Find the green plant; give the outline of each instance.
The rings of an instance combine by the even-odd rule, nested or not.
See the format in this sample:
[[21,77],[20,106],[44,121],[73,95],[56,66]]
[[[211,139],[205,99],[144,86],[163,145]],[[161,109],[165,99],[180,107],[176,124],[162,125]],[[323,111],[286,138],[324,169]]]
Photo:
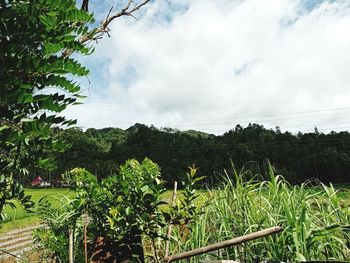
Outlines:
[[32,196],[28,195],[25,195],[23,187],[17,181],[13,180],[12,176],[7,177],[3,176],[0,175],[0,190],[1,188],[0,195],[0,222],[6,219],[7,217],[6,213],[3,212],[3,207],[7,206],[13,209],[16,209],[16,204],[13,202],[17,200],[28,212],[33,205],[33,201],[30,200]]
[[186,243],[181,247],[179,252],[195,248],[278,225],[284,228],[284,232],[238,246],[224,249],[211,254],[193,258],[192,263],[205,258],[220,259],[234,259],[244,262],[252,262],[266,260],[299,261],[312,260],[330,260],[346,261],[350,258],[349,233],[350,212],[349,205],[341,201],[332,185],[328,186],[321,184],[316,187],[311,187],[310,181],[297,186],[291,186],[281,175],[276,175],[274,170],[269,164],[267,173],[270,178],[266,181],[261,181],[262,176],[253,174],[248,169],[238,172],[234,170],[232,175],[226,174],[223,184],[219,189],[209,190],[208,195],[210,202],[204,213],[200,215],[194,223],[193,230]]
[[69,234],[69,230],[73,231],[74,257],[75,261],[79,262],[83,262],[83,248],[82,243],[83,227],[80,216],[80,201],[77,199],[73,199],[63,196],[57,199],[59,204],[54,207],[48,200],[47,197],[42,198],[36,205],[36,213],[40,220],[40,222],[46,227],[38,229],[34,233],[34,238],[35,242],[38,247],[39,254],[42,262],[68,262]]
[[[29,1],[8,0],[10,1],[0,1],[0,43],[1,47],[0,56],[0,113],[0,180],[8,182],[5,186],[0,185],[2,192],[15,183],[15,180],[6,180],[12,175],[20,178],[28,173],[28,168],[32,165],[43,167],[51,166],[51,159],[45,156],[45,150],[52,147],[62,149],[62,143],[54,139],[51,135],[51,125],[70,125],[76,122],[64,118],[60,113],[68,106],[75,104],[80,96],[80,86],[70,76],[86,76],[89,71],[74,59],[65,55],[64,51],[69,50],[86,55],[91,53],[93,49],[79,42],[79,38],[89,32],[88,25],[94,21],[93,15],[77,8],[74,0],[60,1],[43,0],[39,1]],[[2,197],[11,198],[10,194]]]
[[[192,168],[186,176],[184,183],[184,198],[173,206],[162,199],[166,191],[158,165],[146,158],[141,163],[136,160],[129,160],[120,167],[118,174],[98,181],[90,173],[83,169],[73,169],[66,177],[73,183],[78,198],[81,202],[83,211],[90,215],[92,222],[89,228],[93,233],[97,241],[103,243],[105,254],[110,253],[111,257],[118,260],[129,259],[144,262],[145,253],[156,261],[164,255],[164,249],[158,245],[168,239],[165,232],[169,224],[181,226],[183,231],[198,213],[198,209],[193,203],[198,197],[195,188],[195,183],[202,179],[196,177],[196,169]],[[93,253],[93,259],[99,256]]]
[[130,160],[120,167],[120,171],[118,175],[106,178],[99,182],[90,176],[85,176],[89,173],[82,169],[76,169],[70,172],[72,178],[74,178],[75,188],[78,197],[82,202],[84,209],[92,218],[92,223],[91,227],[96,237],[101,236],[106,236],[111,240],[111,244],[107,245],[111,251],[114,246],[113,255],[119,258],[138,258],[143,262],[142,235],[144,234],[148,236],[153,240],[159,236],[159,228],[164,225],[164,218],[158,207],[164,203],[161,199],[161,195],[164,193],[165,189],[161,180],[159,167],[148,159],[146,159],[141,163],[135,160]]
[[[169,218],[169,227],[173,230],[168,233],[168,239],[170,239],[172,246],[172,254],[179,250],[182,245],[188,241],[188,237],[192,235],[193,230],[192,229],[193,223],[203,211],[203,209],[206,205],[206,203],[200,203],[199,199],[201,197],[198,191],[198,183],[206,177],[204,176],[198,177],[197,172],[198,168],[191,166],[183,178],[182,183],[183,188],[181,192],[181,197],[177,199],[175,203],[171,206],[170,206],[168,218]],[[162,247],[165,245],[160,241],[158,249],[161,251],[163,251]]]
[[[52,0],[0,0],[0,113],[0,181],[7,184],[0,184],[0,191],[5,192],[11,184],[16,183],[15,177],[19,179],[28,174],[28,168],[34,166],[50,169],[54,167],[52,160],[48,155],[49,149],[60,150],[64,148],[63,143],[52,136],[52,127],[70,126],[77,122],[65,118],[61,113],[69,106],[77,104],[82,96],[79,83],[75,82],[77,77],[88,76],[89,70],[70,55],[76,53],[83,55],[90,55],[93,51],[92,41],[101,38],[110,31],[108,27],[113,20],[122,16],[131,16],[151,0],[145,0],[131,5],[132,1],[119,11],[111,14],[112,8],[106,18],[100,25],[95,26],[93,14],[88,12],[89,0],[84,0],[81,8],[77,8],[77,0],[56,1]],[[3,194],[2,198],[12,198],[12,194]],[[6,201],[5,201],[0,204],[0,214]],[[5,179],[11,176],[11,180]]]

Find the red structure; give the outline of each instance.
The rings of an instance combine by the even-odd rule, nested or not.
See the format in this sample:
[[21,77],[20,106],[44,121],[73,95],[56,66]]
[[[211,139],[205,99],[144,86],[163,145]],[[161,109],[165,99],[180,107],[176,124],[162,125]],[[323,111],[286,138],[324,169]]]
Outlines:
[[34,180],[30,183],[32,187],[33,186],[38,186],[43,182],[45,181],[39,176],[36,176]]

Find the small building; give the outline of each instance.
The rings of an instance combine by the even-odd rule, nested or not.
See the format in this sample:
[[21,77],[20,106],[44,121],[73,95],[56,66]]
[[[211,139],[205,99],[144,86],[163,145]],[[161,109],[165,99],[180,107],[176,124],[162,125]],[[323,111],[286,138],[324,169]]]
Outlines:
[[44,180],[39,176],[36,176],[33,181],[32,180],[30,184],[31,186],[35,186],[40,187],[38,186],[45,187],[50,186],[50,183],[49,183]]

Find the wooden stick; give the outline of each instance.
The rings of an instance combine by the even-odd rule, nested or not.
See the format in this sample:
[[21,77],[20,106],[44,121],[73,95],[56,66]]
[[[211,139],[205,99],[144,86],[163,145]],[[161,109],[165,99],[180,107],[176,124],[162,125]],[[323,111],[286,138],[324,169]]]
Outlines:
[[266,236],[283,231],[283,227],[276,226],[270,228],[259,231],[252,233],[239,237],[217,243],[189,251],[177,254],[173,256],[169,257],[169,256],[164,258],[163,261],[166,262],[172,262],[202,254],[212,251],[236,245],[252,240]]
[[85,263],[88,263],[88,259],[87,246],[87,225],[84,224],[84,249],[85,259]]
[[[172,224],[170,223],[168,227],[167,236],[168,239],[166,240],[165,253],[165,257],[167,257],[169,256],[170,244],[170,240],[172,229]],[[176,203],[177,191],[177,181],[175,181],[174,184],[174,188],[172,198],[172,205],[173,207]]]
[[73,248],[73,229],[71,228],[69,228],[69,263],[74,263]]

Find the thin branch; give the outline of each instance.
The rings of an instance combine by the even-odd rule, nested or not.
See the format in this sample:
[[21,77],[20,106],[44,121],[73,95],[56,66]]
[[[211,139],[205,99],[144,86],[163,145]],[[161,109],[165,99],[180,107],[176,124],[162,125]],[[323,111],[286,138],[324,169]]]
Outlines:
[[106,17],[106,19],[108,19],[113,9],[113,7],[112,5]]
[[104,32],[109,31],[108,26],[113,20],[122,16],[130,16],[136,19],[133,13],[138,10],[149,2],[151,1],[149,0],[145,0],[131,8],[131,6],[133,2],[133,0],[129,0],[125,7],[123,8],[118,12],[111,16],[110,15],[109,17],[110,13],[107,15],[106,19],[102,22],[100,27],[98,28],[97,29],[97,33],[100,32]]
[[[133,6],[132,5],[134,1],[132,0],[128,0],[128,3],[119,11],[111,16],[112,11],[113,7],[111,7],[106,17],[101,23],[98,27],[92,30],[88,33],[87,34],[80,37],[79,42],[83,44],[92,41],[96,41],[102,38],[105,33],[109,38],[109,34],[110,30],[108,26],[109,26],[112,21],[120,17],[125,16],[129,16],[135,18],[133,19],[137,19],[133,14],[148,3],[151,1],[149,0],[144,0],[140,3]],[[62,52],[63,57],[69,57],[73,52],[73,50],[67,49]],[[88,11],[88,6],[89,0],[83,0],[83,2],[81,8],[83,10]]]
[[114,20],[114,19],[127,14],[127,11],[130,7],[132,3],[132,0],[129,0],[127,5],[117,13],[111,17],[110,18],[108,14],[107,18],[103,21],[102,26],[102,28],[107,28],[108,24]]
[[156,263],[159,263],[159,260],[157,254],[156,246],[154,238],[152,238],[151,244],[153,252],[154,259]]
[[88,12],[88,10],[89,0],[83,0],[81,8],[81,10],[83,10],[87,12]]

